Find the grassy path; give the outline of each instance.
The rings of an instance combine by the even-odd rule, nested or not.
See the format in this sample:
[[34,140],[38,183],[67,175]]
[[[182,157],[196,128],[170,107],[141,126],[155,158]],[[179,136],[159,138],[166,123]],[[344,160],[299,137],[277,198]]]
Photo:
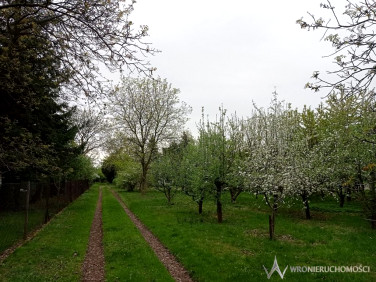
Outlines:
[[[104,185],[102,191],[102,200],[99,196],[99,185],[95,185],[57,216],[30,241],[18,249],[0,264],[0,281],[77,281],[95,278],[96,280],[117,281],[174,281],[169,273],[142,236],[137,228],[125,213],[122,207],[109,190]],[[99,213],[102,207],[102,218],[103,240],[99,240],[99,245],[103,245],[105,261],[105,280],[103,274],[92,273],[91,278],[85,275],[84,262],[86,251],[90,249],[89,240],[91,227]],[[95,256],[97,254],[88,252],[88,256]],[[97,213],[95,218],[95,210]]]
[[[224,195],[224,224],[216,224],[215,207],[213,200],[205,202],[203,215],[197,215],[197,206],[185,195],[176,195],[175,205],[167,205],[162,194],[151,191],[144,195],[119,191],[120,196],[130,209],[184,265],[195,280],[200,281],[268,281],[263,266],[270,270],[276,255],[280,269],[289,266],[284,279],[291,281],[376,281],[376,256],[375,233],[362,218],[355,207],[349,205],[346,210],[336,211],[336,203],[324,202],[312,202],[314,220],[308,221],[303,218],[301,206],[279,210],[276,229],[277,240],[269,241],[267,225],[268,212],[261,200],[246,194],[240,196],[236,204],[230,204],[230,198]],[[16,251],[0,264],[0,281],[80,281],[82,277],[82,268],[88,244],[90,231],[98,202],[99,185],[95,185],[57,216],[30,241]],[[105,281],[170,281],[174,280],[111,192],[112,185],[102,185],[102,212],[103,246],[105,261]],[[370,273],[292,273],[290,266],[361,266],[370,266]],[[279,281],[280,277],[275,272],[269,281]]]
[[171,253],[145,226],[126,206],[119,196],[118,193],[112,190],[112,192],[115,197],[133,223],[153,250],[155,254],[158,258],[163,264],[169,272],[173,278],[177,281],[191,282],[192,280],[189,275],[188,271],[177,260]]
[[[95,185],[79,198],[56,217],[31,240],[18,249],[0,264],[0,281],[77,281],[94,279],[98,281],[174,281],[170,274],[155,254],[134,224],[126,214],[120,204],[104,184],[101,190],[99,185]],[[93,234],[98,232],[98,228],[104,230],[95,244],[102,246],[105,260],[104,269],[100,274],[94,273],[94,269],[85,270],[85,256],[86,252],[89,259],[87,266],[97,268],[103,265],[103,260],[98,267],[90,260],[97,257],[97,252],[91,253],[89,241],[91,230]],[[102,226],[96,224],[102,213]],[[99,194],[100,189],[103,193],[101,198]],[[86,276],[89,272],[93,276]]]
[[125,213],[123,209],[108,189],[103,189],[103,232],[104,236],[103,241],[106,263],[105,264],[106,281],[174,281],[166,269],[156,256],[151,248],[141,235],[139,231],[130,219]]

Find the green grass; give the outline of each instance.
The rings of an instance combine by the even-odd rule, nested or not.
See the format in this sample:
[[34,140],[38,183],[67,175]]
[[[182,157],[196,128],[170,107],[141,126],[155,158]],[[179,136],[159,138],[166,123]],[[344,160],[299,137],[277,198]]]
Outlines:
[[106,262],[105,267],[106,277],[107,281],[174,281],[166,269],[158,259],[150,247],[144,239],[138,230],[126,214],[121,206],[108,189],[103,189],[103,227],[104,235],[103,242]]
[[[0,212],[0,253],[1,253],[14,244],[23,239],[24,229],[25,215],[25,211],[24,210],[20,211],[4,211]],[[44,223],[45,211],[45,202],[44,201],[31,205],[29,210],[27,232],[29,233],[35,230],[40,227]],[[52,218],[58,211],[58,205],[56,197],[50,199],[49,208],[50,217]]]
[[[276,219],[276,240],[270,241],[268,237],[268,219],[269,211],[261,199],[244,193],[240,195],[236,204],[230,204],[229,195],[224,195],[224,222],[219,225],[216,220],[214,200],[205,201],[203,215],[197,215],[197,206],[186,195],[177,194],[173,205],[168,205],[162,193],[150,191],[146,194],[120,192],[121,196],[130,208],[175,255],[190,272],[193,278],[198,281],[268,281],[263,266],[271,269],[275,255],[282,270],[287,266],[356,266],[360,264],[370,266],[372,273],[293,273],[288,270],[284,278],[289,281],[376,281],[376,233],[363,218],[360,207],[356,202],[346,203],[345,208],[340,210],[336,201],[315,199],[311,203],[313,220],[304,220],[304,212],[299,203],[293,203],[290,208],[281,208]],[[20,248],[0,265],[0,281],[81,281],[81,266],[85,256],[91,225],[98,197],[98,184],[84,194],[54,219],[31,241]],[[104,247],[106,263],[105,268],[107,281],[173,281],[170,276],[108,189],[103,186],[103,213]],[[280,277],[275,272],[269,281],[279,281]]]
[[[15,212],[11,211],[5,212],[0,212],[0,253],[1,253],[23,238],[25,217],[25,211],[19,211]],[[43,224],[44,211],[36,209],[29,212],[29,218],[28,231],[34,230]]]
[[65,209],[62,213],[58,215],[34,238],[23,246],[18,249],[0,265],[0,281],[80,281],[81,273],[81,265],[85,256],[91,225],[98,197],[98,186],[94,186],[83,194],[72,204]]
[[[295,204],[289,209],[280,209],[276,219],[276,240],[270,241],[268,237],[268,210],[260,196],[257,201],[253,196],[244,193],[240,195],[236,204],[230,204],[228,194],[224,198],[224,222],[220,224],[216,223],[215,206],[212,200],[204,203],[204,215],[198,216],[196,204],[184,195],[177,195],[174,205],[168,206],[164,197],[161,193],[151,191],[146,194],[119,192],[129,207],[176,256],[190,272],[193,278],[199,281],[268,281],[263,266],[270,270],[276,255],[281,270],[288,266],[351,266],[360,264],[370,266],[371,273],[291,273],[288,269],[284,278],[289,281],[376,281],[376,233],[357,211],[359,210],[355,203],[350,212],[336,212],[335,203],[319,202],[312,203],[312,213],[313,219],[309,221],[304,219],[304,213],[300,206]],[[269,281],[281,280],[278,274],[274,273]]]

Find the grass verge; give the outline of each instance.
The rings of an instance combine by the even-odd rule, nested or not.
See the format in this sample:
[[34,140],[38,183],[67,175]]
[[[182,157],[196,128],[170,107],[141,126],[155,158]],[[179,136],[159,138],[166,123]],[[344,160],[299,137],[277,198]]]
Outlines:
[[[25,211],[23,207],[23,210],[17,211],[8,211],[10,210],[0,212],[0,254],[13,245],[23,240],[25,219]],[[44,224],[45,218],[45,199],[36,203],[31,204],[29,209],[27,231],[28,235],[33,232],[39,228]],[[62,209],[62,204],[65,205],[67,204],[59,203],[57,197],[53,197],[49,199],[49,214],[51,219],[56,214]]]
[[[12,212],[0,212],[0,254],[8,248],[23,238],[24,230],[25,212],[23,211]],[[44,210],[30,210],[29,215],[29,219],[28,230],[32,231],[36,229],[42,225],[42,220],[44,216]]]
[[104,236],[103,240],[106,264],[105,265],[106,281],[173,281],[169,273],[153,252],[138,230],[126,214],[121,206],[108,189],[103,189],[103,232]]
[[96,185],[88,190],[62,212],[58,215],[33,239],[18,249],[0,265],[0,281],[80,281],[81,275],[81,265],[85,256],[92,221],[98,197],[98,186]]
[[[268,237],[268,211],[261,199],[256,200],[253,196],[244,193],[240,195],[236,204],[231,204],[228,195],[224,195],[224,222],[220,224],[216,223],[215,206],[213,201],[207,201],[204,205],[204,212],[201,216],[197,214],[197,207],[186,195],[178,195],[175,199],[175,205],[169,206],[161,193],[151,191],[146,194],[119,192],[121,196],[128,206],[171,251],[184,264],[196,281],[268,281],[263,266],[270,271],[273,265],[275,255],[282,271],[288,266],[370,266],[371,273],[293,273],[288,269],[284,277],[290,281],[314,281],[318,280],[333,281],[376,281],[376,232],[370,229],[368,224],[359,213],[331,211],[330,205],[326,205],[324,212],[321,208],[322,204],[316,205],[316,210],[312,211],[313,219],[309,221],[304,219],[303,212],[299,207],[293,207],[289,209],[281,209],[276,220],[276,240],[270,241]],[[280,280],[279,274],[274,273],[269,281]]]

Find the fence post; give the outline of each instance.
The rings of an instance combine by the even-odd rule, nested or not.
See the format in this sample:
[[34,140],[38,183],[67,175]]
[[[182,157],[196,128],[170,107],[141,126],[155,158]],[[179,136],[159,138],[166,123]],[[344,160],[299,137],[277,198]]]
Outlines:
[[28,181],[27,184],[26,198],[25,213],[24,231],[24,235],[23,237],[25,241],[27,237],[28,221],[29,206],[30,190],[30,181]]

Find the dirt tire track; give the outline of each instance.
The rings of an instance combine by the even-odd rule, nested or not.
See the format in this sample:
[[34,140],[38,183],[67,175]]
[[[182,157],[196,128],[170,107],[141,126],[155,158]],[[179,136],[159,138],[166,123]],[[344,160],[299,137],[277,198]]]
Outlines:
[[127,207],[123,201],[120,197],[117,192],[111,190],[114,196],[118,201],[121,205],[126,213],[139,230],[145,239],[151,247],[159,259],[164,265],[167,269],[171,275],[176,281],[193,282],[193,281],[188,272],[183,266],[180,262],[178,262],[174,255],[160,242],[158,238],[151,233],[147,228]]
[[102,218],[102,189],[99,190],[99,196],[95,213],[91,228],[88,246],[86,254],[85,259],[82,266],[82,281],[105,281],[105,271],[104,267],[105,263],[104,253],[102,239],[103,239]]

